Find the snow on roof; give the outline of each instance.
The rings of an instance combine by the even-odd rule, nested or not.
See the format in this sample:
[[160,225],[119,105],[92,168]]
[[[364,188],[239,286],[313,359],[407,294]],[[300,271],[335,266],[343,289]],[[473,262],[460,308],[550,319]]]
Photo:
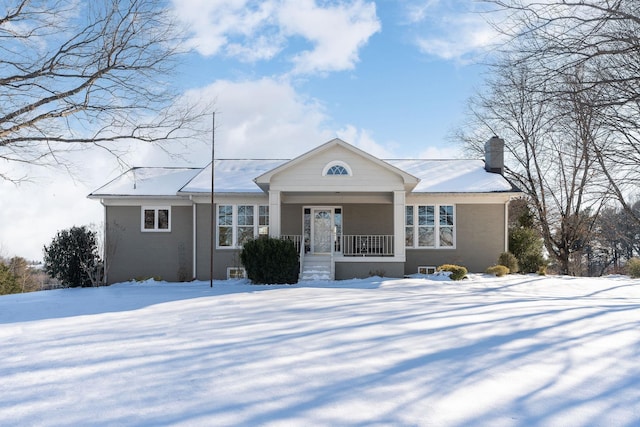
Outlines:
[[[485,171],[483,160],[437,160],[411,159],[403,160],[396,159],[384,161],[420,179],[413,193],[480,193],[513,191],[513,187],[502,175]],[[114,196],[175,196],[179,194],[211,193],[211,164],[203,168],[133,168],[89,195],[90,198]],[[215,193],[239,193],[262,192],[253,179],[287,162],[282,159],[217,159],[215,163]]]
[[[220,159],[215,161],[215,192],[261,192],[260,188],[256,185],[253,179],[270,170],[275,168],[288,161],[280,159]],[[211,163],[196,176],[182,188],[180,190],[181,193],[211,193]]]
[[156,167],[139,167],[131,169],[95,191],[88,196],[90,197],[129,196],[175,196],[180,188],[202,170],[201,168],[178,168]]
[[483,160],[438,160],[410,159],[408,160],[384,160],[388,163],[417,177],[421,180],[412,192],[417,193],[430,192],[437,193],[476,193],[513,191],[513,187],[502,175],[485,171]]

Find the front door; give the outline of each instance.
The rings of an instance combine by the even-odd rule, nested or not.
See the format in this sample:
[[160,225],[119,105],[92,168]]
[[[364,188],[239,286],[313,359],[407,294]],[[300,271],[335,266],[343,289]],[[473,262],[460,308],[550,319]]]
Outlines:
[[333,226],[332,222],[332,209],[322,208],[314,208],[312,211],[311,238],[311,244],[312,252],[316,254],[327,254],[331,253],[331,247],[333,239],[332,234],[332,230]]

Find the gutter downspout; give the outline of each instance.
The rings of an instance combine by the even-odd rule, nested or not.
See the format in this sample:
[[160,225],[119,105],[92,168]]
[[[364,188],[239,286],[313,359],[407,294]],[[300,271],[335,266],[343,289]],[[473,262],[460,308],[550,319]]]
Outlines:
[[107,253],[108,255],[107,246],[107,207],[104,202],[104,199],[100,199],[100,202],[103,206],[103,242],[102,255],[104,263],[103,268],[103,273],[104,275],[103,279],[104,285],[108,285],[108,268],[110,260],[107,259]]
[[504,211],[504,230],[505,234],[504,243],[504,252],[508,252],[509,247],[508,249],[509,235],[508,236],[509,229],[509,211],[508,206],[510,202],[510,198],[505,202]]
[[189,199],[192,203],[192,221],[193,227],[192,225],[193,230],[192,245],[193,245],[192,252],[192,277],[194,281],[197,277],[197,207],[193,200],[193,196],[190,194]]

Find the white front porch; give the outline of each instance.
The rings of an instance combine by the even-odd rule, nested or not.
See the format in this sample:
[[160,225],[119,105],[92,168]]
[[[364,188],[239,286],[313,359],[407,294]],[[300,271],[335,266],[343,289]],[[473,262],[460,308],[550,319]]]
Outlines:
[[[288,236],[300,248],[304,248],[304,253],[319,254],[329,254],[340,257],[372,256],[397,258],[397,261],[404,261],[405,253],[404,235],[405,219],[405,191],[392,191],[385,193],[361,193],[357,194],[345,193],[321,196],[311,193],[303,198],[289,194],[271,190],[269,194],[269,234],[274,237]],[[324,204],[317,203],[321,197]]]
[[[304,248],[304,254],[315,255],[330,255],[334,257],[395,257],[394,247],[395,235],[342,235],[335,238],[334,242],[333,250],[329,252],[311,252],[311,243],[305,243]],[[295,245],[297,250],[301,253],[303,239],[303,235],[282,235],[280,238],[292,241]]]

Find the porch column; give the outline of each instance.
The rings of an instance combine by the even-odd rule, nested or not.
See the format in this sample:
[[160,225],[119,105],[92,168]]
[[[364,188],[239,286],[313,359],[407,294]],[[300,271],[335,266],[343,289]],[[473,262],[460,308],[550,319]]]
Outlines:
[[281,210],[280,206],[281,200],[281,195],[280,191],[269,190],[269,233],[271,237],[280,237],[281,229]]
[[405,261],[406,252],[405,251],[405,191],[394,191],[394,208],[393,212],[394,222],[394,257],[399,258],[403,261]]

